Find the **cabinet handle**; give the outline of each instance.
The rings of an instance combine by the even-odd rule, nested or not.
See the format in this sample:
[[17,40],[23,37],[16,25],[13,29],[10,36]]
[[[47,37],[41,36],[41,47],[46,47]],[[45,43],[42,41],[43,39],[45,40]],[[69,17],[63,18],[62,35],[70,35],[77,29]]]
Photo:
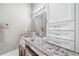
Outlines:
[[56,28],[60,28],[62,26],[55,25],[52,27]]

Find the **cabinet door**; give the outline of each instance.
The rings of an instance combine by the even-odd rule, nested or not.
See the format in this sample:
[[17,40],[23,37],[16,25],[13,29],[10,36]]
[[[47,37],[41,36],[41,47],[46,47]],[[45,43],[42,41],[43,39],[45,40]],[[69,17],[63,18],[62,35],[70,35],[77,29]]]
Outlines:
[[49,20],[52,20],[49,22],[58,22],[65,21],[74,20],[74,4],[72,3],[51,3],[53,4],[49,4]]

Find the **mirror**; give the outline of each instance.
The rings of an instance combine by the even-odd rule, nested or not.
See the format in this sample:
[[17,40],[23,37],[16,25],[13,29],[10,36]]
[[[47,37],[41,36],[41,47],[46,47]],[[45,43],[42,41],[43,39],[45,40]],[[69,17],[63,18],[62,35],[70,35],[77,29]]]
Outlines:
[[37,33],[44,33],[46,36],[46,13],[44,12],[40,14],[39,14],[34,17],[34,24],[35,22],[34,26],[35,24],[35,29]]

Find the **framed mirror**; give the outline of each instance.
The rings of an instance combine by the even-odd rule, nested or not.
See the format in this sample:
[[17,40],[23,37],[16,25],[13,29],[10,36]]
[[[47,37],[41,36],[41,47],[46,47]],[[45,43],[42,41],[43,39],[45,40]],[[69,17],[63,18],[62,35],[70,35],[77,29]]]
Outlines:
[[38,33],[44,33],[46,37],[46,21],[47,17],[46,19],[47,14],[46,11],[42,10],[40,11],[35,14],[34,15],[33,19],[35,28],[35,31]]

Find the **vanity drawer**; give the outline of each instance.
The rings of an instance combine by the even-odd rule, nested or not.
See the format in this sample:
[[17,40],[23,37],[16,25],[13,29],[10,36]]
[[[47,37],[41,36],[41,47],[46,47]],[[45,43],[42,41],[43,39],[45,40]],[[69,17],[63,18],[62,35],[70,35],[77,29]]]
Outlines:
[[50,39],[50,38],[46,41],[48,42],[52,44],[53,44],[66,48],[74,51],[74,41],[69,41],[62,39],[64,40],[57,38],[50,37],[53,39]]
[[72,31],[48,31],[47,35],[53,37],[61,38],[67,40],[74,40],[74,32]]
[[67,22],[55,23],[48,23],[47,28],[47,30],[74,30],[74,21],[69,21],[71,22]]

